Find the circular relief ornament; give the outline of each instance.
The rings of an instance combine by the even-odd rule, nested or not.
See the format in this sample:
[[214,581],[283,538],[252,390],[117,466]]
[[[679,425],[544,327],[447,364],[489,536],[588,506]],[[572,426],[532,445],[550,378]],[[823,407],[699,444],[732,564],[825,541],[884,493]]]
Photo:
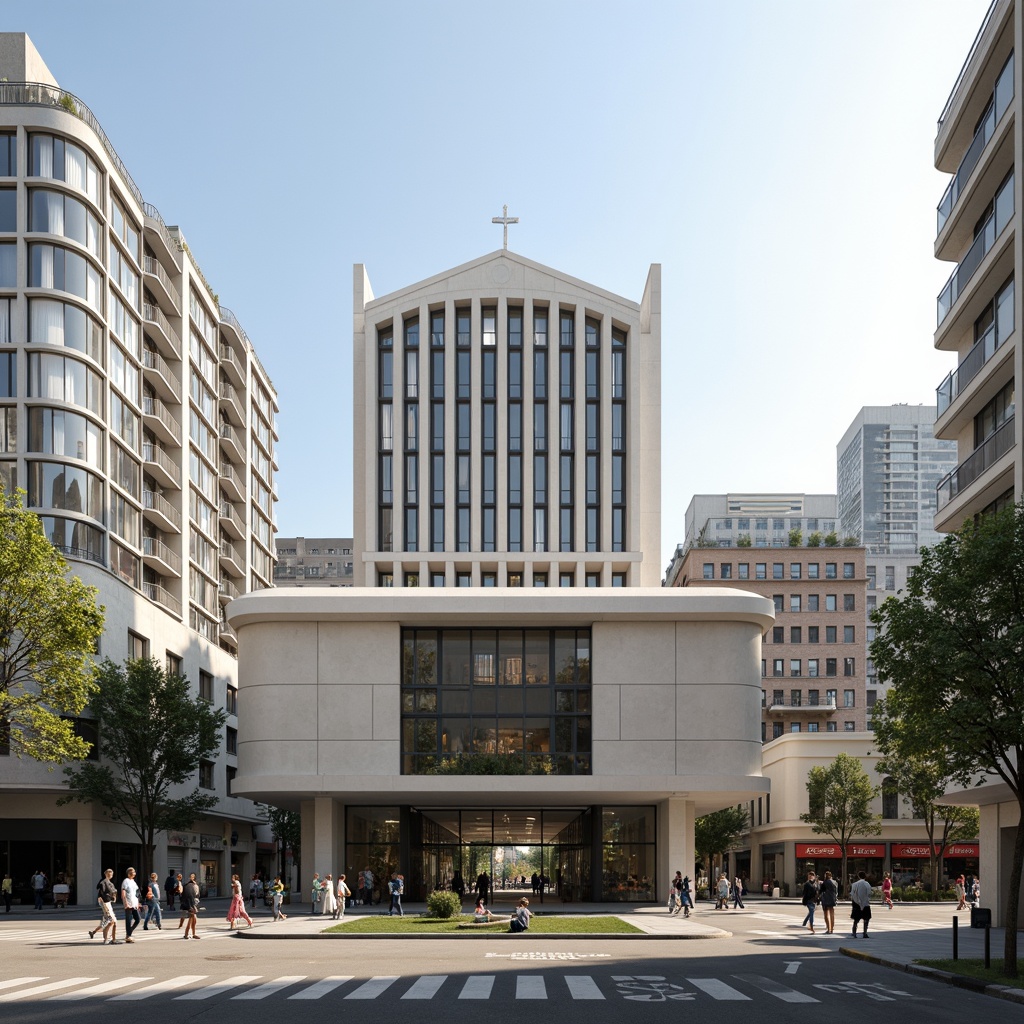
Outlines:
[[500,260],[492,267],[491,276],[494,283],[502,285],[508,283],[511,277],[511,270],[506,260]]

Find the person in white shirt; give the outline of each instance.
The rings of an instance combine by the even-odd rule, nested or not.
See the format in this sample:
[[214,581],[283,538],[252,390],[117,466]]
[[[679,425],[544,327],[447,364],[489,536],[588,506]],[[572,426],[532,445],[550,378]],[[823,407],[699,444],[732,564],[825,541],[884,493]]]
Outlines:
[[346,883],[346,874],[340,874],[337,884],[337,891],[336,895],[337,903],[334,913],[334,918],[338,919],[344,916],[347,900],[352,894]]
[[140,924],[139,905],[139,887],[135,880],[135,870],[132,866],[126,870],[126,876],[121,885],[121,899],[125,911],[126,933],[125,943],[133,943],[132,932]]
[[857,937],[857,927],[859,922],[863,921],[863,938],[868,938],[868,928],[871,917],[870,899],[871,895],[871,885],[866,879],[865,871],[859,871],[858,880],[851,886],[850,895],[852,907],[851,914],[853,922],[852,933],[853,937]]

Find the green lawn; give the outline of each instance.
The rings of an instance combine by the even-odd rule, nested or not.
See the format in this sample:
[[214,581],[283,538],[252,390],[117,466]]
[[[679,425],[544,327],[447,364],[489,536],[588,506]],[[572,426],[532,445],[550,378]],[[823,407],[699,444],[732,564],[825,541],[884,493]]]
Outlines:
[[979,979],[991,984],[997,984],[1015,987],[1024,987],[1024,978],[1009,978],[1002,973],[1003,959],[991,958],[991,968],[986,971],[983,959],[961,959],[956,960],[948,959],[917,959],[915,963],[957,975]]
[[[472,915],[464,915],[447,920],[409,915],[402,917],[374,916],[354,917],[347,923],[335,925],[325,931],[363,934],[378,933],[410,934],[456,932],[460,934],[489,933],[507,931],[508,923],[494,923],[486,927],[471,929],[458,929],[459,922],[472,922]],[[528,934],[641,933],[642,930],[616,917],[603,916],[533,915]]]

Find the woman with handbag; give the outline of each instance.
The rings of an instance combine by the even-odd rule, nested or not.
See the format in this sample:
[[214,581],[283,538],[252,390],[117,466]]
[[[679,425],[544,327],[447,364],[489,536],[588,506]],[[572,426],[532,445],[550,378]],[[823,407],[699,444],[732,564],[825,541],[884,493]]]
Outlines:
[[108,942],[108,930],[110,934],[109,944],[118,944],[116,938],[116,919],[113,909],[113,903],[117,898],[117,890],[112,880],[113,876],[113,869],[107,868],[97,886],[97,901],[101,915],[100,922],[95,929],[88,930],[91,940],[96,932],[102,930],[103,944]]

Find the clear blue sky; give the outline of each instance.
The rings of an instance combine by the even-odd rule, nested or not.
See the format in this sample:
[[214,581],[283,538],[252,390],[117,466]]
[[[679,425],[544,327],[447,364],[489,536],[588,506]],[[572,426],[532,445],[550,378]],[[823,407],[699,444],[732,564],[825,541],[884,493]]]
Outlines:
[[765,0],[645,2],[350,2],[5,0],[1,28],[28,32],[59,83],[92,107],[148,201],[182,228],[209,281],[246,328],[280,394],[280,535],[351,534],[351,266],[365,262],[376,295],[385,293],[499,248],[502,230],[489,222],[505,202],[522,221],[510,230],[510,249],[625,296],[639,299],[650,262],[663,263],[663,563],[684,535],[683,515],[691,494],[754,490],[835,491],[835,445],[862,404],[934,404],[934,390],[954,361],[932,349],[936,295],[953,267],[933,260],[934,210],[947,181],[931,167],[936,122],[990,0]]

